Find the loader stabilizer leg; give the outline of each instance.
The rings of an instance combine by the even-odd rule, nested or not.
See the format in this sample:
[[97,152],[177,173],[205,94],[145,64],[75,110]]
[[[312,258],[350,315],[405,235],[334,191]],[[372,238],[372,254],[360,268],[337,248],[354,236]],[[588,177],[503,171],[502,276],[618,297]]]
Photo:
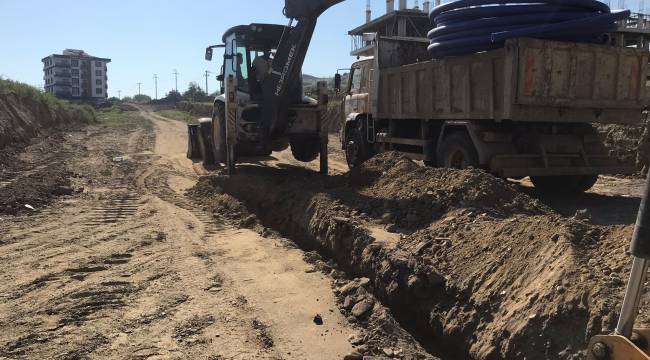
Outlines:
[[587,358],[590,360],[617,360],[621,359],[630,360],[650,360],[648,345],[650,341],[650,329],[638,329],[633,332],[631,339],[625,337],[620,335],[602,335],[593,337],[589,343]]
[[235,174],[236,168],[235,147],[234,145],[230,144],[228,145],[227,154],[227,172],[229,176],[231,176]]
[[325,139],[321,139],[320,152],[320,174],[324,176],[328,176],[328,142],[327,138],[323,138]]

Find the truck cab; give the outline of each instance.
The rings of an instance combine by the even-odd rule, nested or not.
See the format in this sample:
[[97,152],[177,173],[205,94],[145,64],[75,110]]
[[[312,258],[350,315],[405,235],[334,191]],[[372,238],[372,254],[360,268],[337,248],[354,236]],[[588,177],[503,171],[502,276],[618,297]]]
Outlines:
[[372,77],[374,73],[373,64],[374,66],[374,58],[368,58],[355,62],[351,67],[347,85],[346,88],[346,95],[344,99],[345,103],[344,107],[346,115],[355,113],[360,114],[367,114],[371,112],[370,106],[371,98]]

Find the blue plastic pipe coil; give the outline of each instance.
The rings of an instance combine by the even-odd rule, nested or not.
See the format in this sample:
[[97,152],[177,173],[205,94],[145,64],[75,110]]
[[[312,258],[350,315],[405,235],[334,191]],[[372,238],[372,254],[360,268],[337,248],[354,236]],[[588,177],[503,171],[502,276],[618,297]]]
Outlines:
[[553,40],[601,43],[607,38],[603,35],[616,29],[616,21],[630,17],[630,10],[612,12],[608,6],[598,1],[588,0],[510,0],[506,3],[500,3],[493,0],[460,0],[435,7],[431,13],[430,18],[435,27],[427,34],[431,42],[428,48],[434,58],[484,51],[501,47],[508,38],[529,37]]

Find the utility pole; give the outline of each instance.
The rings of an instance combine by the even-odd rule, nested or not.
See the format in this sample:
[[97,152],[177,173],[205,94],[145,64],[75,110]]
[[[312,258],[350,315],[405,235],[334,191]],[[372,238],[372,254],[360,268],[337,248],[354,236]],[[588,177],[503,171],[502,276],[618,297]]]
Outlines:
[[175,69],[174,68],[173,73],[175,76],[175,91],[178,92],[178,76],[179,74],[177,70]]
[[155,88],[155,99],[158,100],[158,84],[157,86],[158,79],[158,75],[156,74],[154,74]]
[[211,72],[207,70],[205,72],[204,78],[205,76],[206,88],[205,86],[206,95],[209,95],[208,84],[208,79]]
[[118,95],[118,99],[121,100],[121,90],[119,90],[117,91]]
[[141,95],[141,87],[142,83],[137,83],[138,87],[138,95]]

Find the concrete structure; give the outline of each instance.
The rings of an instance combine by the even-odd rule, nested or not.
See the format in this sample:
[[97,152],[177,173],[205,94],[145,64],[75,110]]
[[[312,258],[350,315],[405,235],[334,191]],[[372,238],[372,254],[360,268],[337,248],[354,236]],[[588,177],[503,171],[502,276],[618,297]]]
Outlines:
[[633,13],[630,18],[619,22],[617,31],[612,36],[612,40],[615,45],[623,47],[632,47],[650,50],[650,16],[645,14],[637,13]]
[[[373,47],[367,38],[367,34],[376,33],[380,36],[422,41],[428,42],[426,35],[432,26],[428,16],[428,11],[426,12],[419,9],[410,9],[406,8],[407,4],[405,0],[399,2],[399,9],[394,9],[394,0],[387,0],[387,13],[360,26],[348,32],[352,40],[352,45],[351,56],[371,56]],[[426,6],[429,7],[429,2],[425,2]]]
[[54,95],[59,98],[83,100],[102,100],[107,98],[108,89],[107,80],[107,64],[112,60],[105,58],[93,57],[81,50],[65,49],[61,55],[54,54],[42,59],[44,66],[44,73],[45,91]]

